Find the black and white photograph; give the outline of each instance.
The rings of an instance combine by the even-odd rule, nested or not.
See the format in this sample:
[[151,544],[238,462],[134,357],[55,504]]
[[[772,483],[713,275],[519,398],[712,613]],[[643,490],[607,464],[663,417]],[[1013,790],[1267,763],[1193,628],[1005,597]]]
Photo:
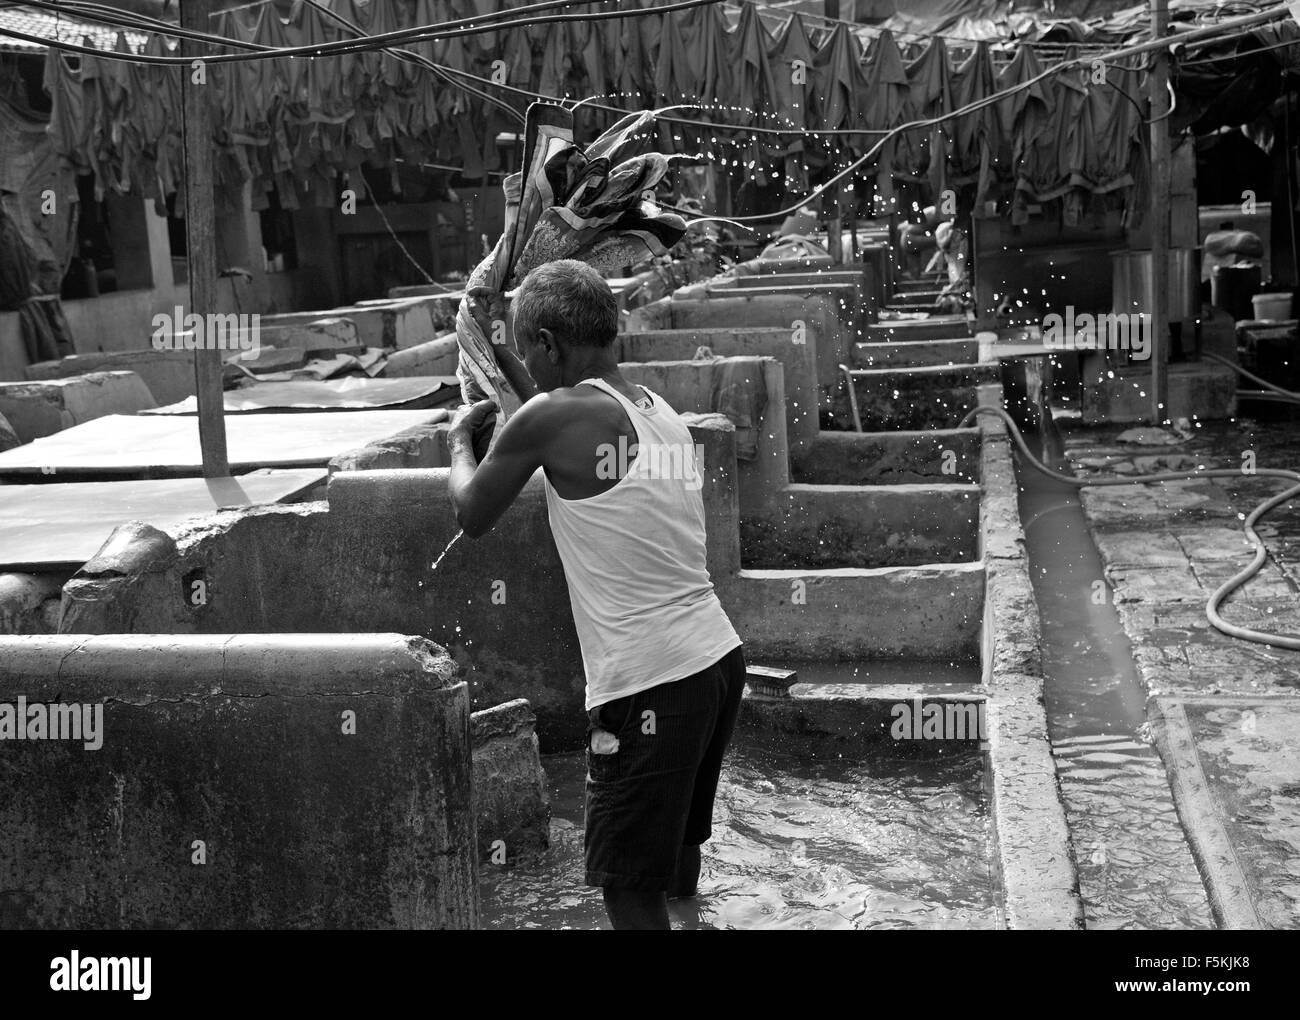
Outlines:
[[1104,1002],[1161,993],[1216,999],[1264,990],[1271,973],[1236,932],[1300,928],[1300,3],[1204,0],[0,0],[0,934],[37,955],[4,978],[40,993],[105,992],[73,1002],[197,1004],[195,947],[270,932],[288,954],[329,930],[365,955],[379,930],[1131,931],[1091,939],[1072,968]]

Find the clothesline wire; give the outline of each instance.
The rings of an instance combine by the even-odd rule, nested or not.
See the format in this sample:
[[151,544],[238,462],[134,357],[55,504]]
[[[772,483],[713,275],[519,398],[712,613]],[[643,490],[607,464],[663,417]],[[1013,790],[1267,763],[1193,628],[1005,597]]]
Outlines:
[[[462,83],[458,83],[445,74],[441,67],[422,55],[403,49],[392,49],[385,52],[391,52],[401,60],[428,69],[438,78],[454,88],[459,88],[474,95],[514,117],[521,123],[526,123],[525,117],[508,104],[473,87]],[[368,37],[362,28],[314,0],[302,0],[326,16],[345,26],[362,38]]]
[[208,14],[209,19],[216,17],[222,14],[226,14],[262,6],[276,2],[276,0],[249,0],[251,1],[237,6],[225,8],[219,11],[213,11]]
[[[1053,66],[1026,83],[1020,83],[1008,89],[954,111],[950,111],[937,118],[909,122],[883,132],[879,129],[781,129],[749,127],[742,125],[731,125],[705,121],[691,121],[679,118],[664,118],[670,122],[681,120],[689,124],[695,124],[721,130],[760,130],[764,133],[810,135],[834,133],[839,134],[854,135],[883,133],[884,135],[866,156],[855,161],[851,168],[860,165],[877,152],[889,138],[902,131],[924,126],[929,126],[982,109],[990,100],[995,101],[1032,86],[1042,79],[1083,62],[1100,59],[1086,54],[1081,54]],[[560,101],[555,97],[495,82],[462,70],[428,62],[432,67],[447,73],[476,80],[498,89],[502,89],[531,97]],[[73,52],[88,52],[111,59],[128,59],[128,55],[89,47],[83,47],[68,43],[39,40],[55,48]],[[644,9],[642,13],[661,13],[667,10],[700,5],[698,1],[666,7]],[[1199,46],[1219,41],[1219,37],[1208,32],[1193,43]],[[634,112],[600,103],[591,103],[595,107],[622,114]],[[1285,4],[1279,4],[1268,10],[1268,16],[1279,15],[1285,10]],[[26,39],[25,34],[1,28],[0,34],[9,34]],[[1128,47],[1106,55],[1124,54],[1135,48]],[[1166,45],[1177,44],[1177,39],[1170,37],[1164,40]],[[254,59],[265,59],[261,54],[251,54],[247,56]],[[154,58],[169,63],[175,62],[166,58]],[[277,50],[276,55],[282,55],[285,50]],[[841,179],[845,174],[841,173],[835,180]],[[381,37],[368,37],[372,41]],[[182,61],[188,58],[176,58]],[[1144,44],[1140,49],[1148,47]]]
[[[805,11],[787,11],[752,0],[721,0],[728,9],[737,12],[747,6],[756,7],[760,18],[780,20],[781,27],[796,15],[805,23],[813,22],[819,28],[844,25],[864,44],[888,32],[895,37],[924,41],[940,39],[964,49],[984,43],[994,46],[1013,44],[1039,48],[1059,48],[1069,46],[1104,48],[1112,44],[1106,42],[1041,40],[987,37],[983,39],[872,26]],[[177,24],[86,0],[65,0],[61,3],[43,3],[38,0],[24,0],[20,2],[0,4],[0,8],[26,6],[88,14],[95,12],[130,21],[141,31],[149,29],[180,38],[182,33]],[[419,27],[431,28],[493,24],[499,21],[508,23],[522,13],[576,6],[591,6],[604,0],[551,0],[461,19],[457,21]],[[250,2],[208,13],[209,18],[271,4],[277,0],[250,0]],[[647,14],[659,13],[659,8],[650,7],[641,9]]]
[[[204,33],[198,33],[213,45],[256,50],[248,53],[213,53],[201,58],[208,63],[235,63],[252,60],[301,56],[314,57],[365,52],[391,48],[395,44],[405,42],[423,42],[481,34],[541,24],[629,19],[662,15],[688,9],[720,3],[724,0],[676,0],[676,2],[656,7],[527,18],[502,18],[507,14],[512,15],[525,8],[508,9],[499,13],[445,24],[452,26],[419,26],[368,36],[365,41],[349,39],[287,47],[268,47]],[[195,58],[187,56],[166,56],[137,53],[106,52],[97,48],[50,40],[9,28],[0,28],[0,34],[47,46],[56,46],[67,51],[107,56],[128,62],[169,66],[188,66]],[[538,7],[572,6],[576,0],[549,0]],[[177,31],[173,26],[161,22],[160,34],[176,36]],[[95,15],[93,20],[114,24],[118,22],[107,14]],[[37,0],[51,7],[49,0]]]
[[[666,6],[522,19],[514,17],[518,12],[574,5],[581,0],[549,0],[545,3],[510,9],[436,26],[419,26],[371,36],[364,41],[340,40],[296,47],[259,47],[220,36],[211,36],[209,41],[217,45],[256,49],[258,53],[236,54],[211,54],[206,59],[210,62],[234,62],[267,57],[316,56],[361,52],[386,48],[389,43],[404,41],[423,41],[477,34],[551,22],[606,20],[661,15],[675,11],[724,2],[724,0],[683,0]],[[118,53],[115,59],[154,64],[187,64],[190,58]],[[50,41],[11,29],[0,29],[0,34],[48,45]],[[80,48],[73,44],[61,43],[62,48],[78,52],[96,52],[91,48]],[[1278,4],[1264,12],[1271,16],[1284,12],[1285,4]],[[177,30],[166,23],[158,22],[159,32],[175,34]],[[35,6],[59,9],[48,0],[36,0]],[[94,19],[114,23],[106,11]],[[70,0],[61,6],[64,10],[76,5],[77,0]],[[143,16],[133,16],[136,28]]]
[[[1253,49],[1216,57],[1211,57],[1188,61],[1180,61],[1178,65],[1181,68],[1241,59],[1264,53],[1286,48],[1300,44],[1300,37],[1270,45],[1258,47]],[[1254,33],[1244,33],[1250,35]]]
[[174,27],[145,15],[99,4],[70,2],[60,3],[41,2],[41,0],[22,0],[22,2],[0,3],[0,10],[14,8],[29,7],[45,10],[52,10],[55,15],[57,30],[61,32],[63,14],[68,13],[84,14],[92,21],[98,21],[102,19],[91,15],[95,12],[103,13],[102,20],[112,24],[128,24],[141,32],[160,31],[163,26]]
[[[884,129],[831,129],[775,128],[759,125],[730,125],[713,121],[687,118],[663,117],[664,122],[725,130],[729,128],[747,130],[755,133],[787,136],[793,134],[805,136],[847,136],[883,134]],[[435,63],[417,54],[384,47],[399,58],[424,67],[446,82],[448,72],[532,99],[559,100],[555,97],[490,80],[461,69]],[[464,83],[448,82],[502,109],[523,122],[523,114]],[[376,39],[334,12],[311,0],[301,0],[356,32],[360,38]],[[278,57],[277,48],[260,44],[229,40],[225,36],[210,37],[223,44],[231,44]],[[586,104],[612,113],[623,114],[634,111],[588,100]],[[515,11],[560,6],[552,0],[551,3],[533,5],[528,8],[514,8]],[[36,6],[58,7],[49,0],[32,0]],[[570,6],[587,0],[560,0],[561,4]],[[644,8],[644,13],[658,13],[667,8]],[[203,37],[204,33],[186,33],[186,37]],[[187,58],[175,58],[183,62]]]
[[[817,199],[876,156],[883,148],[890,138],[905,131],[923,127],[930,127],[945,120],[975,112],[1032,87],[1048,77],[1090,59],[1082,55],[1066,60],[1043,71],[1025,81],[938,116],[907,122],[892,129],[865,153],[853,161],[843,170],[810,191],[809,195],[785,209],[766,214],[731,217],[739,223],[769,221],[788,216]],[[692,222],[709,221],[712,217],[704,217]],[[1118,50],[1113,55],[1124,55],[1124,50]]]
[[[845,129],[773,128],[754,125],[735,125],[695,119],[659,116],[658,120],[668,123],[707,127],[719,130],[737,130],[767,134],[811,136],[839,136],[888,135],[893,133],[887,129],[849,128]],[[533,99],[556,102],[572,101],[531,90],[496,82],[457,68],[443,67],[451,74],[473,79],[495,88],[501,89]],[[588,99],[584,99],[575,105],[588,105],[607,112],[622,114],[633,112],[622,108]],[[1083,56],[1059,65],[1054,65],[1043,73],[1044,77],[1054,73],[1067,65],[1091,59]],[[1138,70],[1122,64],[1109,63],[1107,65],[1125,70]],[[682,103],[677,105],[698,109],[705,108],[696,104]]]
[[[478,24],[503,20],[509,20],[520,13],[562,8],[572,6],[589,6],[607,1],[605,0],[545,0],[541,2],[509,8],[461,19],[455,23],[470,24]],[[277,2],[277,0],[252,0],[250,2],[237,6],[211,12],[208,18],[214,18],[224,14]],[[438,27],[436,24],[424,27]]]
[[[296,47],[272,47],[199,32],[191,33],[166,23],[80,0],[66,0],[62,5],[46,0],[29,0],[28,6],[61,12],[68,8],[100,11],[94,19],[113,25],[129,18],[131,27],[142,31],[146,24],[164,34],[179,34],[218,45],[257,51],[244,54],[212,54],[207,59],[216,62],[234,62],[240,60],[278,58],[297,55],[315,56],[386,49],[385,41],[397,36],[417,38],[421,41],[504,30],[554,20],[585,20],[660,15],[666,12],[721,2],[725,0],[688,0],[667,6],[576,15],[560,15],[544,19],[507,19],[508,14],[584,4],[590,0],[554,0],[433,26],[425,26],[365,37],[364,41],[353,39]],[[185,64],[189,58],[116,53],[116,59],[146,63]],[[48,45],[51,41],[8,29],[0,29],[0,34]],[[1251,29],[1207,41],[1218,42],[1251,34]],[[77,52],[87,52],[73,44],[59,43],[62,48]],[[1279,4],[1269,13],[1279,13],[1283,5]],[[97,55],[105,52],[96,48],[90,51]],[[1081,44],[1061,44],[1064,48]],[[747,0],[729,0],[733,2],[751,2]],[[1197,46],[1207,44],[1198,40]]]
[[393,229],[376,197],[374,190],[366,177],[362,166],[358,165],[356,169],[371,199],[373,206],[391,237],[402,253],[423,276],[428,284],[438,285],[433,278],[414,258]]
[[[56,14],[56,23],[61,24],[61,16],[71,11],[96,24],[113,26],[121,31],[143,34],[151,33],[217,45],[233,46],[253,50],[269,50],[275,48],[242,42],[202,31],[186,29],[182,27],[125,11],[95,5],[47,0],[22,0],[21,4],[0,4],[0,9],[10,6],[21,6],[52,11]],[[97,8],[94,12],[84,9],[90,7]],[[0,28],[0,34],[7,34],[6,30]]]
[[757,6],[761,17],[765,15],[770,18],[791,17],[798,16],[804,22],[820,22],[819,27],[846,25],[852,34],[862,37],[863,41],[868,38],[878,38],[886,32],[897,38],[904,38],[922,41],[941,39],[961,49],[973,48],[982,43],[994,46],[1011,44],[1026,45],[1035,48],[1042,46],[1078,45],[1102,47],[1112,45],[1104,42],[1059,43],[1055,41],[1029,40],[1017,40],[1010,36],[1002,38],[987,37],[982,39],[967,37],[866,25],[862,23],[833,18],[810,11],[791,11],[779,9],[777,5],[768,5],[755,0],[727,0],[727,3]]
[[[908,122],[891,129],[866,152],[854,160],[844,169],[825,182],[812,189],[807,196],[785,209],[767,214],[731,217],[739,223],[766,221],[787,217],[817,199],[876,156],[891,138],[905,131],[921,127],[928,127],[956,117],[973,113],[1027,89],[1063,69],[1063,64],[1054,66],[1025,81],[970,103],[958,109],[935,117]],[[712,218],[705,217],[695,222]]]

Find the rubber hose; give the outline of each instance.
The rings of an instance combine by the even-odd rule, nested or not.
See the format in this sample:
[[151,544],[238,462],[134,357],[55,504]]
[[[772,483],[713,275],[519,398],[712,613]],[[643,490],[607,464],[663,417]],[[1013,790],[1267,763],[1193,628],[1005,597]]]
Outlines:
[[[1004,421],[1023,458],[1042,473],[1062,483],[1075,487],[1132,485],[1203,478],[1238,478],[1255,476],[1300,482],[1300,473],[1281,469],[1259,469],[1248,475],[1233,469],[1216,469],[1101,478],[1077,478],[1054,470],[1036,458],[1029,449],[1015,421],[1001,406],[980,406],[967,413],[957,427],[966,428],[978,414],[992,414]],[[1206,614],[1212,627],[1228,636],[1274,647],[1300,651],[1300,636],[1271,634],[1230,624],[1219,615],[1219,607],[1228,596],[1257,574],[1267,560],[1267,548],[1254,529],[1255,524],[1272,509],[1300,495],[1300,483],[1258,505],[1245,520],[1244,532],[1254,549],[1254,556],[1250,565],[1224,583],[1211,594],[1206,606]],[[1257,379],[1261,383],[1299,400],[1300,395],[1292,394]]]

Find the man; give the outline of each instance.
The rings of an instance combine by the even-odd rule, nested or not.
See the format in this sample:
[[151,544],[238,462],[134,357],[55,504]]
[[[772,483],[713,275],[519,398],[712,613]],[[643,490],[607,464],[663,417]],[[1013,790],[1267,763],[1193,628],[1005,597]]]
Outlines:
[[939,225],[952,219],[952,214],[942,214],[938,208],[932,204],[919,212],[919,221],[915,219],[900,224],[898,247],[902,255],[904,263],[910,270],[909,275],[919,279],[924,277],[930,270],[926,265],[927,257],[932,257],[936,249],[935,231]]
[[538,268],[525,279],[513,301],[514,334],[524,361],[498,348],[501,369],[526,402],[504,426],[480,465],[474,451],[474,436],[487,426],[494,405],[486,400],[458,413],[450,429],[450,494],[459,525],[470,538],[488,532],[538,468],[543,468],[550,523],[566,576],[585,668],[588,727],[585,847],[586,883],[600,887],[614,929],[669,929],[667,897],[695,895],[701,845],[710,835],[712,810],[722,759],[735,724],[746,675],[741,644],[715,594],[706,568],[705,519],[696,451],[687,427],[663,399],[630,383],[620,374],[614,348],[619,311],[609,286],[590,266],[565,259]]

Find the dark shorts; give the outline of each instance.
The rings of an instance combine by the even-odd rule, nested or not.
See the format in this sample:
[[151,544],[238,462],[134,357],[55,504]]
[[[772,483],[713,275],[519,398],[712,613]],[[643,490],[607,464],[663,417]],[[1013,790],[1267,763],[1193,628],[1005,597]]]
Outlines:
[[738,647],[711,666],[691,676],[602,704],[588,711],[586,800],[585,807],[585,884],[664,892],[670,888],[680,847],[700,845],[710,837],[713,807],[722,761],[735,726],[747,673],[742,648]]

